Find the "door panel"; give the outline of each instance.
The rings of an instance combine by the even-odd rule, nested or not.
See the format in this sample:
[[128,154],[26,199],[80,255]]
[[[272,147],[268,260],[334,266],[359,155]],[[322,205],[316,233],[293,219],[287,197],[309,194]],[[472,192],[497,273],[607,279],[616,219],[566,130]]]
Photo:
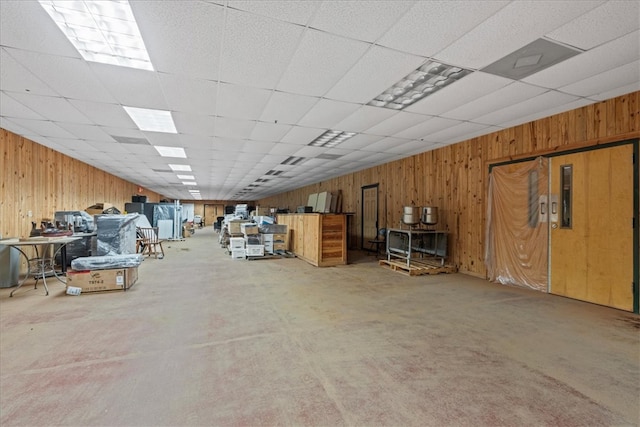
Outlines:
[[[615,147],[599,149],[559,156],[551,157],[551,174],[550,193],[558,196],[558,204],[554,207],[558,212],[558,221],[551,224],[551,237],[550,292],[555,294],[630,311],[633,311],[633,227],[633,165],[632,161],[633,145],[628,144]],[[562,171],[571,168],[570,187],[562,189]]]

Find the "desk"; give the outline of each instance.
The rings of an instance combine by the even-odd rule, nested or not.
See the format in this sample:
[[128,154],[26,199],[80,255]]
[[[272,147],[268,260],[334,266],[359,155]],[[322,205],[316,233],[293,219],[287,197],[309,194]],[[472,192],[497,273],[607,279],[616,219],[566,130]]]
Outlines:
[[[0,241],[1,244],[12,247],[17,250],[24,256],[27,263],[27,272],[25,276],[19,283],[17,287],[10,293],[10,297],[22,286],[28,277],[34,277],[36,281],[34,286],[37,290],[37,283],[42,278],[47,296],[49,292],[46,282],[46,277],[52,275],[61,282],[66,283],[59,277],[66,274],[66,245],[82,238],[70,236],[71,237],[35,237],[27,240],[11,239]],[[62,260],[61,271],[60,276],[55,268],[55,258],[59,252]],[[20,248],[29,246],[35,249],[35,257],[31,258]],[[48,257],[52,247],[54,248],[54,252],[52,256]],[[56,245],[59,248],[55,249]]]

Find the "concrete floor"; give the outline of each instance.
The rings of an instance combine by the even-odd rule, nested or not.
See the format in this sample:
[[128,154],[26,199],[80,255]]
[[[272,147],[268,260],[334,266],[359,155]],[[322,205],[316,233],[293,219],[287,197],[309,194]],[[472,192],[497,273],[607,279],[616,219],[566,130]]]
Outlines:
[[356,252],[349,266],[320,269],[298,259],[248,261],[231,259],[217,243],[217,236],[209,226],[182,242],[165,242],[166,259],[145,259],[139,270],[139,281],[130,291],[66,296],[62,283],[52,284],[50,297],[28,286],[9,298],[10,289],[0,289],[0,426],[28,425],[115,426],[252,426],[298,425],[329,426],[535,426],[640,425],[640,317],[629,313],[523,289],[502,286],[459,274],[410,277],[379,267],[374,258]]

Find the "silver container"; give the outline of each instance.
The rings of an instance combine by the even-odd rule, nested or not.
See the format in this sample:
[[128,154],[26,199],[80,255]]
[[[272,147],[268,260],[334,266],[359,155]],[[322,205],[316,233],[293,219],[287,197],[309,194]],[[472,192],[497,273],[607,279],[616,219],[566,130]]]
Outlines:
[[433,225],[437,224],[438,220],[438,208],[436,207],[423,207],[422,210],[421,222],[424,224],[429,225]]
[[420,207],[410,206],[405,206],[403,209],[403,213],[402,222],[407,225],[416,225],[420,223]]

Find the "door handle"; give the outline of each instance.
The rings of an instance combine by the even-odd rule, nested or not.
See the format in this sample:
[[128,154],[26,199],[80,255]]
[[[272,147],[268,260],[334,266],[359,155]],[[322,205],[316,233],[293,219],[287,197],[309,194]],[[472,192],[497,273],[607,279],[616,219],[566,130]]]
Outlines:
[[551,208],[552,214],[557,214],[557,202],[552,202],[552,206]]
[[540,213],[543,215],[547,214],[546,213],[546,203],[542,202],[540,205]]

